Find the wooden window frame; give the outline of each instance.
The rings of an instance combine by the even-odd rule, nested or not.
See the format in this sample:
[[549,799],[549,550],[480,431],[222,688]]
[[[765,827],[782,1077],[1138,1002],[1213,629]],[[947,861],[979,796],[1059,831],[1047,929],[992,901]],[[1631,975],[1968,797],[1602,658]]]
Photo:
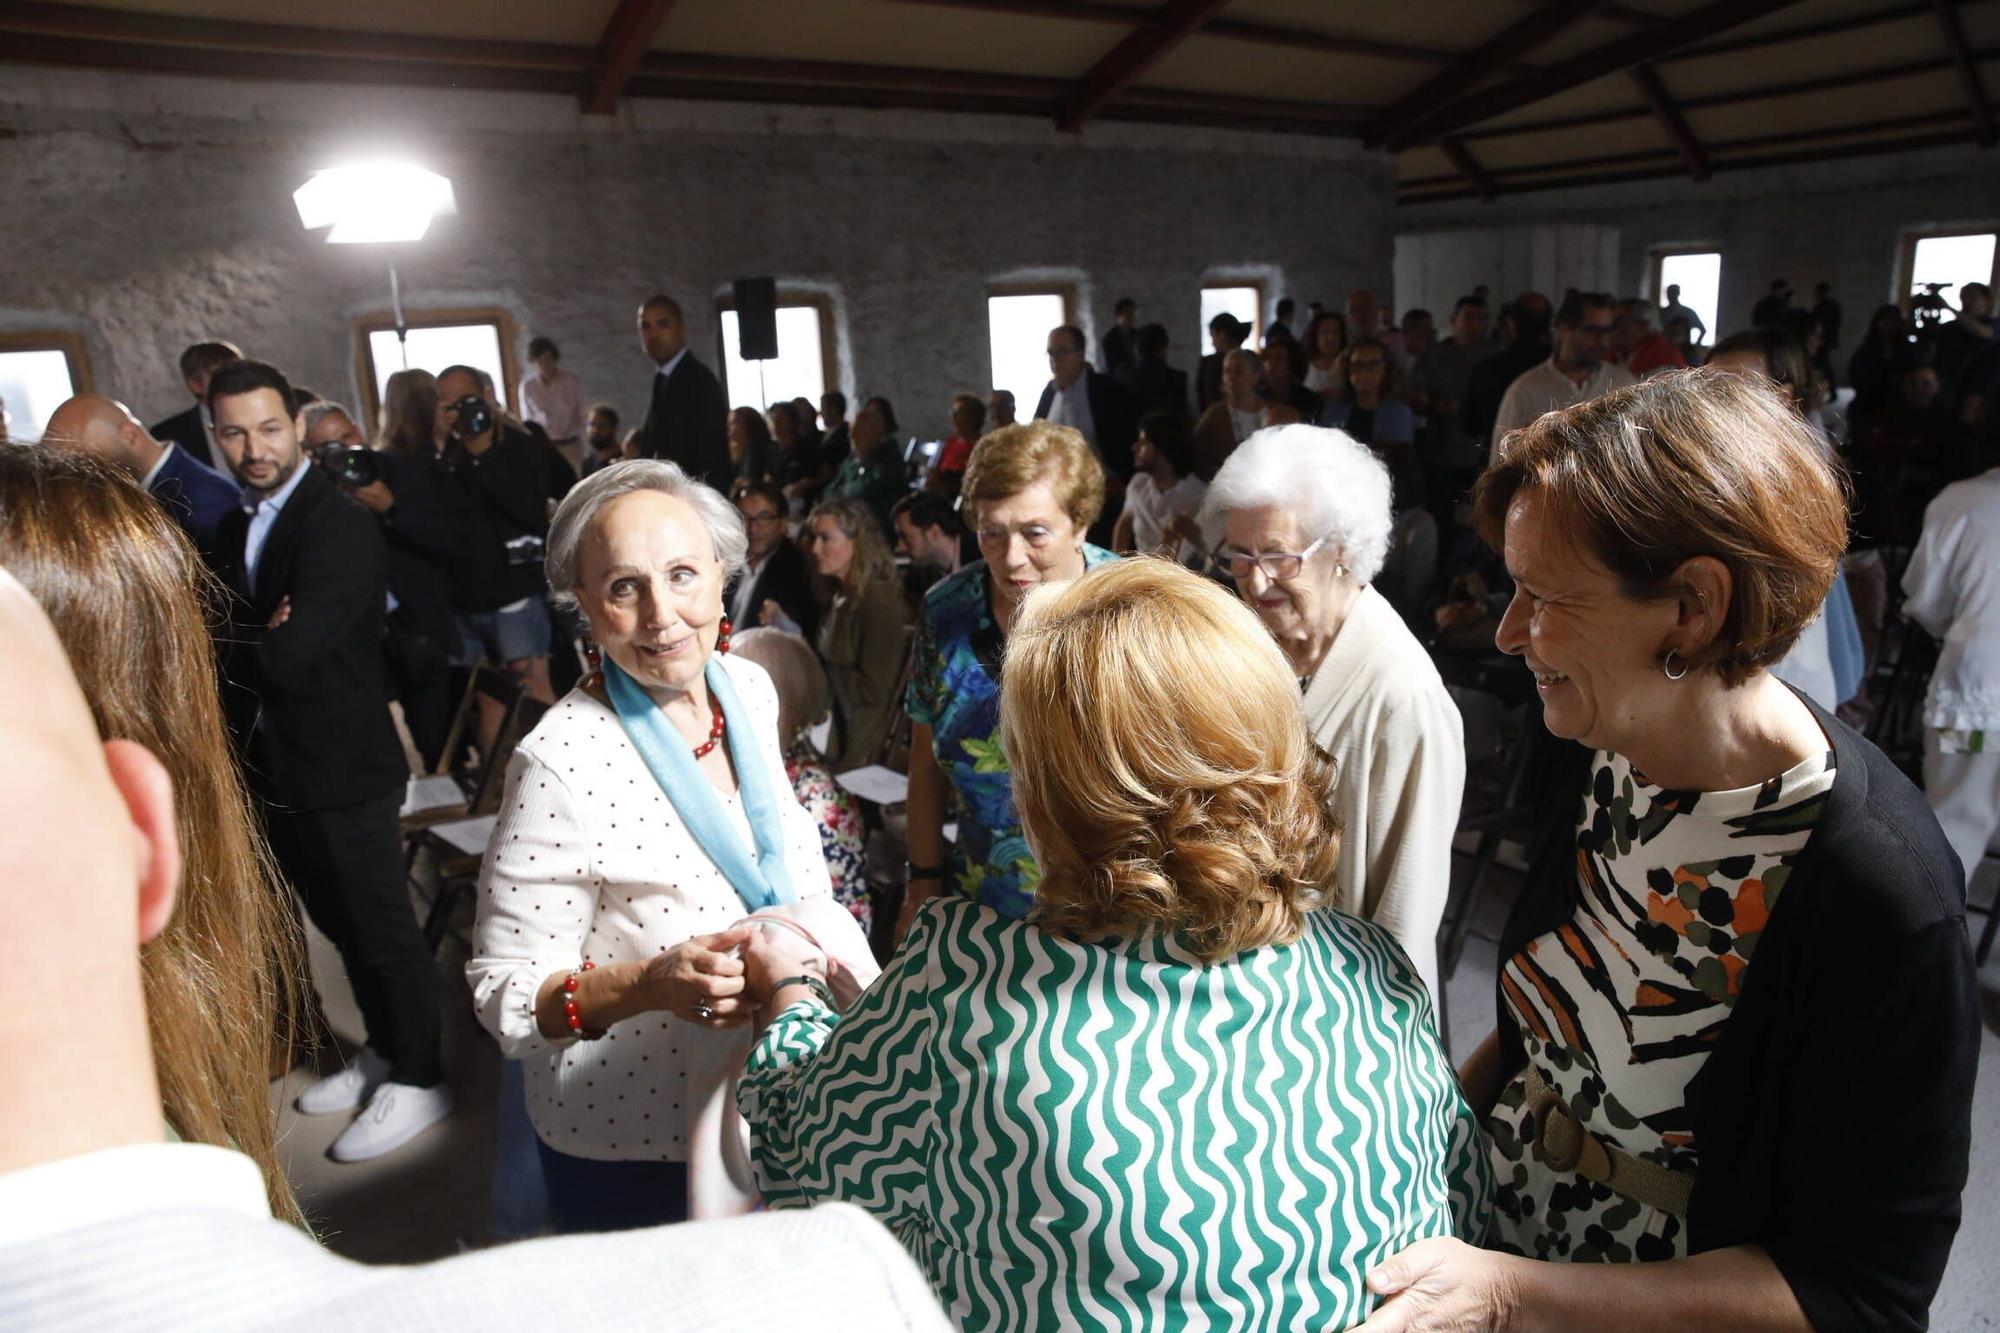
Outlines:
[[60,351],[64,354],[74,394],[83,394],[96,392],[90,358],[82,335],[74,332],[51,330],[27,330],[15,332],[0,332],[0,352]]
[[[789,291],[779,286],[773,309],[812,308],[818,313],[824,391],[837,391],[839,387],[836,331],[834,327],[832,298],[825,293],[795,290]],[[733,290],[718,294],[715,299],[716,325],[715,329],[716,371],[727,401],[731,397],[727,378],[728,360],[725,335],[721,314],[737,309]]]
[[[1263,346],[1265,327],[1265,313],[1270,295],[1266,278],[1251,276],[1239,278],[1208,278],[1200,282],[1197,295],[1197,310],[1200,303],[1200,295],[1210,290],[1253,288],[1257,293],[1254,324],[1243,346],[1255,350]],[[1200,331],[1198,347],[1209,348],[1208,331],[1205,325]],[[1204,356],[1210,353],[1203,351]]]
[[1906,319],[1913,314],[1913,295],[1910,291],[1914,269],[1915,251],[1922,240],[1972,236],[1996,236],[1995,256],[1992,270],[1984,280],[1990,288],[2000,289],[2000,220],[1980,225],[1907,229],[1901,233],[1894,279],[1897,287],[1892,300],[1903,310]]
[[[516,350],[517,329],[510,311],[496,307],[430,309],[406,312],[405,327],[410,330],[485,324],[497,326],[501,351],[503,378],[502,401],[510,410],[517,409],[520,371]],[[371,436],[377,431],[381,407],[375,387],[377,379],[370,341],[372,333],[395,331],[397,326],[392,311],[367,314],[355,321],[356,361],[360,377],[361,409],[366,418],[365,428]]]

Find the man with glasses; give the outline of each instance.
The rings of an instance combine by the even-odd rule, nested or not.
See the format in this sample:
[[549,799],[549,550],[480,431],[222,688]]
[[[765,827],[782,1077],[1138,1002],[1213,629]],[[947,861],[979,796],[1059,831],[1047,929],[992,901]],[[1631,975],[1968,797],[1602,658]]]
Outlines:
[[1608,360],[1608,338],[1616,320],[1617,302],[1607,294],[1570,292],[1558,309],[1554,323],[1554,349],[1551,357],[1516,378],[1503,396],[1494,424],[1491,440],[1496,447],[1510,432],[1525,427],[1546,413],[1583,403],[1635,382],[1630,372]]
[[816,622],[816,607],[806,560],[798,546],[789,539],[786,502],[782,489],[762,483],[748,488],[737,502],[746,526],[748,542],[745,566],[726,590],[725,603],[731,623],[739,630],[777,621],[763,616],[767,604],[772,604],[810,641]]
[[1050,331],[1046,345],[1052,376],[1040,398],[1033,418],[1071,427],[1080,433],[1104,466],[1107,496],[1104,510],[1090,537],[1101,544],[1107,543],[1122,503],[1123,490],[1133,470],[1133,449],[1138,427],[1136,400],[1121,382],[1090,367],[1086,354],[1087,343],[1080,328],[1065,324]]

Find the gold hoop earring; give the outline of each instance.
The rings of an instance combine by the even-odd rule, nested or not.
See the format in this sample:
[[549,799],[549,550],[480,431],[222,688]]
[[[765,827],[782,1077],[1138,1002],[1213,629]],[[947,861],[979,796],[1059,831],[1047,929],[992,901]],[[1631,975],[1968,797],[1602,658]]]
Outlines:
[[1690,666],[1683,660],[1678,672],[1672,669],[1672,665],[1677,654],[1677,650],[1670,649],[1662,666],[1662,672],[1669,680],[1678,681],[1685,677]]

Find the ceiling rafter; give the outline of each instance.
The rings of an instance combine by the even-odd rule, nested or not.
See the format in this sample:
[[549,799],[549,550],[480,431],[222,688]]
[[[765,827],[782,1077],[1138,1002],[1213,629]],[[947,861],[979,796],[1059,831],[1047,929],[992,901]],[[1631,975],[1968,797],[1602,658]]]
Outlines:
[[1227,0],[1171,0],[1160,10],[1130,32],[1077,80],[1056,121],[1063,131],[1075,131],[1204,24]]
[[601,35],[591,66],[584,79],[579,99],[586,115],[610,115],[616,111],[617,99],[649,50],[675,0],[620,0]]
[[1378,128],[1370,135],[1371,141],[1393,148],[1399,147],[1459,91],[1492,74],[1537,45],[1547,42],[1604,4],[1605,0],[1548,0],[1397,100],[1383,115]]
[[1439,145],[1447,158],[1483,201],[1492,202],[1497,196],[1498,191],[1493,177],[1476,158],[1462,140],[1455,138],[1445,138]]
[[1414,135],[1389,138],[1387,146],[1397,149],[1436,140],[1590,82],[1623,71],[1796,4],[1800,0],[1713,0],[1691,13],[1659,21],[1579,55],[1547,67],[1533,76],[1523,76],[1471,93],[1438,110]]
[[1976,141],[1982,149],[1993,147],[1996,141],[1995,117],[1986,96],[1978,69],[1972,60],[1962,26],[1954,6],[1947,0],[1930,0],[1930,6],[1937,19],[1951,60],[1971,110]]
[[[1951,63],[1947,58],[1937,57],[1782,83],[1766,82],[1747,88],[1681,98],[1677,107],[1684,112],[1745,104],[1863,86],[1867,84],[1938,73],[1948,70]],[[1596,126],[1615,121],[1648,118],[1652,113],[1646,106],[1638,105],[1466,130],[1461,137],[1474,142]],[[1971,52],[1974,63],[2000,60],[2000,46]]]
[[1695,182],[1705,182],[1712,176],[1708,159],[1699,141],[1667,91],[1653,66],[1648,63],[1631,68],[1630,77]]
[[[1719,159],[1716,163],[1717,172],[1767,169],[1825,161],[1964,145],[1963,130],[1888,140],[1872,140],[1854,144],[1824,144],[1790,153]],[[1536,181],[1509,187],[1512,193],[1616,184],[1679,177],[1684,169],[1675,161],[1660,167],[1637,167],[1629,171],[1600,171]],[[1431,191],[1398,195],[1399,204],[1416,205],[1474,198],[1477,193],[1461,185]],[[1636,155],[1634,163],[1672,156],[1666,150],[1657,150],[1651,155]],[[1456,181],[1455,177],[1433,179]]]

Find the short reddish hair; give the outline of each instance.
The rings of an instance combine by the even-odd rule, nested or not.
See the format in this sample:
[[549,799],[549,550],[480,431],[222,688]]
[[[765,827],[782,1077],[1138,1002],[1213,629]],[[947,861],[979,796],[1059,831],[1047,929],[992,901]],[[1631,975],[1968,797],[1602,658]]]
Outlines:
[[1845,476],[1816,432],[1768,380],[1702,368],[1665,374],[1544,417],[1506,437],[1472,492],[1475,520],[1485,542],[1500,550],[1507,512],[1518,494],[1535,490],[1578,550],[1611,571],[1628,597],[1648,602],[1676,595],[1675,573],[1688,558],[1712,556],[1730,569],[1734,591],[1720,630],[1708,644],[1685,658],[1691,667],[1712,667],[1729,686],[1782,659],[1823,604],[1848,541],[1848,488]]

